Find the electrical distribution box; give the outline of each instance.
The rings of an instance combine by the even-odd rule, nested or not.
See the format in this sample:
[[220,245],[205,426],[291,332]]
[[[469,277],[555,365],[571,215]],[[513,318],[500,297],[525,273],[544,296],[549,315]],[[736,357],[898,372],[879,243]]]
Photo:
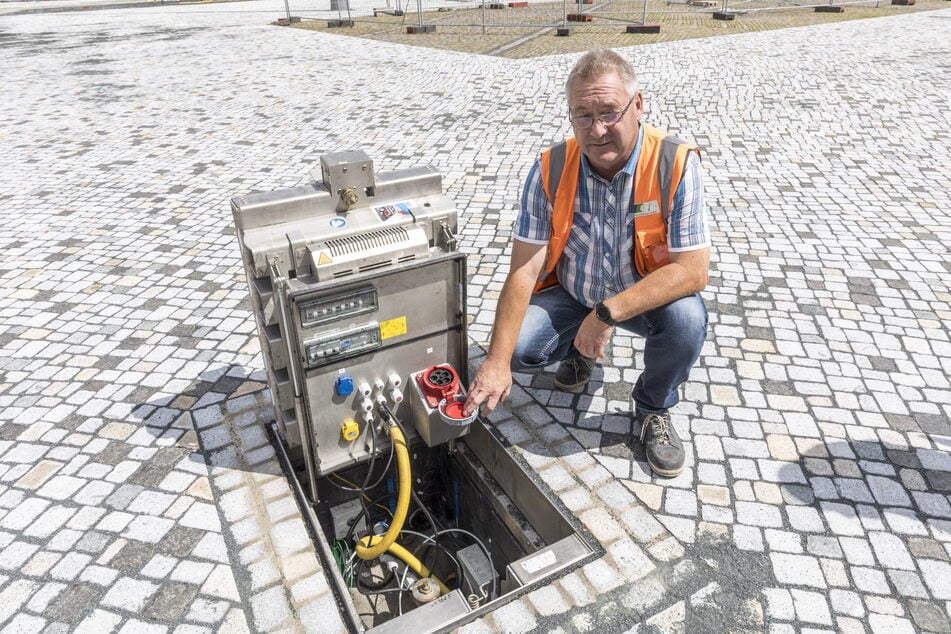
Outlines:
[[314,479],[366,460],[387,439],[372,432],[380,426],[379,405],[385,404],[401,419],[424,425],[419,432],[428,445],[445,443],[466,433],[467,422],[438,415],[419,417],[410,408],[421,406],[419,399],[405,398],[411,376],[438,366],[449,366],[456,377],[454,397],[464,393],[467,352],[465,312],[466,257],[456,249],[457,211],[442,191],[440,174],[427,167],[375,174],[372,161],[362,150],[325,154],[320,160],[320,181],[289,189],[233,198],[231,203],[268,376],[277,423],[292,456],[306,464],[311,496],[315,497]]

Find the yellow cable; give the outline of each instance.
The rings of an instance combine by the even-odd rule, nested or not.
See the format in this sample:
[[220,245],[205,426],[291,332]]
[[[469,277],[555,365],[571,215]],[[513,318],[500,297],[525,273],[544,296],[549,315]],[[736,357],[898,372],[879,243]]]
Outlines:
[[356,553],[361,559],[368,560],[375,559],[385,552],[396,539],[402,528],[407,516],[411,493],[410,460],[405,438],[399,428],[394,425],[389,428],[390,437],[396,453],[399,482],[396,510],[386,533],[382,536],[366,536],[361,539],[356,546]]
[[332,473],[331,476],[349,485],[359,491],[360,487],[351,481],[343,477],[336,473]]
[[[364,536],[356,546],[357,556],[364,560],[375,559],[387,551],[398,557],[422,577],[431,577],[430,571],[410,552],[394,542],[402,529],[407,516],[411,494],[411,466],[405,438],[398,426],[392,425],[389,431],[396,455],[399,483],[396,511],[387,532],[382,536]],[[439,587],[441,595],[450,592],[440,579],[432,577]]]

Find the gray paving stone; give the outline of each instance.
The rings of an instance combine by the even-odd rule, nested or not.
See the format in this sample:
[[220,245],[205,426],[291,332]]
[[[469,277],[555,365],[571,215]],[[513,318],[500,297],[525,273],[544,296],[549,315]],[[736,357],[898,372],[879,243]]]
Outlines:
[[178,524],[174,524],[167,533],[164,534],[156,549],[160,552],[180,558],[184,558],[191,554],[198,543],[203,539],[206,534],[204,531]]
[[171,622],[179,621],[184,615],[197,592],[197,588],[183,583],[162,584],[142,613],[145,618],[158,621]]
[[909,605],[912,618],[915,624],[922,629],[937,632],[947,632],[951,631],[951,625],[945,613],[942,613],[941,609],[932,602],[928,601],[910,601]]
[[[83,621],[77,629],[83,629],[85,622],[89,619],[82,619],[84,615],[99,604],[106,590],[86,584],[70,584],[44,612],[48,618],[66,623],[74,623],[79,620]],[[112,619],[104,614],[96,617],[94,612],[94,619],[84,626],[89,628],[94,624],[99,625]]]

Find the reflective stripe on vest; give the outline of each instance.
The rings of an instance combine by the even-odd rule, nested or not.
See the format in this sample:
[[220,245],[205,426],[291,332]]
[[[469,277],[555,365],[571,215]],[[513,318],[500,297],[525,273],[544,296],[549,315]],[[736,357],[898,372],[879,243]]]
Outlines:
[[[632,257],[636,269],[642,277],[670,262],[667,250],[667,224],[674,195],[683,177],[688,151],[699,152],[696,148],[647,124],[641,124],[644,130],[639,158],[635,168],[632,207],[634,215],[634,246]],[[535,288],[536,292],[558,283],[555,270],[567,242],[571,229],[580,173],[580,149],[574,138],[569,139],[543,152],[541,156],[542,181],[545,193],[552,207],[552,228],[544,267]]]

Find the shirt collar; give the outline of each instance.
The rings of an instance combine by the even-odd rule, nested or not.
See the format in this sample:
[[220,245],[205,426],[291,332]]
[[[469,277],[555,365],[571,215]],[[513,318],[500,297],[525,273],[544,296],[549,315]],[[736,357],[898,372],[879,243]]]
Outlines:
[[[633,176],[641,148],[644,129],[642,122],[638,127],[638,136],[633,150],[627,161],[618,174],[622,173]],[[607,182],[604,178],[599,175],[591,168],[585,155],[581,153],[581,162],[582,176],[586,178],[593,177],[601,180]]]

